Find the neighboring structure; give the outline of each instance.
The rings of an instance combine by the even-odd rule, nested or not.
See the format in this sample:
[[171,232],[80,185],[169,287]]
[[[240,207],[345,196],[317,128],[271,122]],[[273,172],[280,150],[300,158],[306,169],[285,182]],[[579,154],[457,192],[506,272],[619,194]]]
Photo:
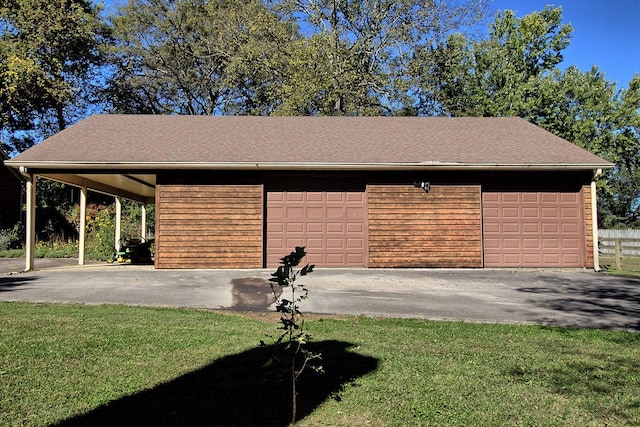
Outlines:
[[156,205],[156,268],[248,268],[271,267],[296,246],[307,246],[309,261],[325,267],[594,267],[597,241],[594,175],[614,165],[520,118],[246,117],[98,115],[78,123],[7,162],[27,175],[44,177]]
[[6,153],[0,149],[0,229],[6,229],[11,228],[20,220],[21,206],[22,181],[20,176],[15,169],[7,168],[3,162],[9,159]]

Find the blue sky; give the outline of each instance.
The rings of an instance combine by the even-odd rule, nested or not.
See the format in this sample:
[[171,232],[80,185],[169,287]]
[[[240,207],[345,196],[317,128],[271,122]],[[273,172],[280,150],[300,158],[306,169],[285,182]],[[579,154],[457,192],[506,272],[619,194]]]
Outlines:
[[512,9],[520,17],[535,11],[543,10],[546,4],[562,8],[564,22],[571,24],[574,30],[572,40],[569,46],[564,52],[565,61],[560,65],[563,69],[573,64],[585,72],[596,64],[605,74],[606,79],[616,83],[619,89],[627,86],[634,74],[640,74],[640,0],[499,0],[495,0],[491,7],[496,10]]
[[[627,87],[630,80],[636,73],[640,74],[640,0],[494,0],[491,5],[492,11],[487,19],[490,23],[497,10],[511,9],[515,11],[517,16],[521,17],[535,11],[542,11],[546,5],[562,7],[564,22],[572,25],[574,29],[572,42],[564,52],[565,60],[561,65],[562,69],[574,65],[583,71],[587,71],[595,64],[605,73],[606,79],[617,83],[618,88]],[[103,0],[107,9],[113,4],[121,4],[126,0]]]

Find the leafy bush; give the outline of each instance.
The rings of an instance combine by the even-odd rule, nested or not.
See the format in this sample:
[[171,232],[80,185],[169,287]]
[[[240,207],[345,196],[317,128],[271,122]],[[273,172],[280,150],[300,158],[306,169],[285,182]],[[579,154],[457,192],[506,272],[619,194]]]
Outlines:
[[[86,208],[86,216],[85,221],[86,225],[85,254],[88,259],[106,260],[113,254],[115,247],[115,209],[113,205],[106,205],[94,203],[89,203]],[[79,205],[76,204],[68,209],[65,213],[68,222],[72,224],[79,233],[80,214],[79,209]],[[75,252],[77,255],[77,241],[73,242],[76,248]]]
[[85,252],[88,258],[95,259],[105,260],[114,253],[115,245],[115,225],[113,208],[100,205],[92,205],[87,207]]
[[[60,220],[71,231],[65,234],[59,232],[59,227],[51,226],[52,221],[48,220],[44,221],[45,227],[37,229],[38,242],[36,243],[35,256],[39,258],[62,258],[78,256],[80,212],[79,205],[75,204],[70,206],[62,212],[55,210]],[[86,209],[86,228],[85,255],[87,259],[106,260],[113,255],[116,248],[115,235],[115,204],[89,203]],[[24,257],[24,252],[22,248],[24,240],[24,226],[19,222],[13,229],[0,230],[0,257]],[[141,219],[141,209],[140,204],[123,199],[121,233],[123,237],[136,237],[140,235]],[[147,207],[147,220],[148,228],[153,228],[154,214],[154,207]],[[50,210],[44,213],[45,217],[51,214]]]
[[21,236],[22,235],[21,230],[22,227],[20,223],[18,223],[11,229],[0,229],[0,250],[4,250],[15,249],[20,246],[22,241]]
[[[35,258],[70,258],[78,256],[78,241],[69,241],[57,240],[55,241],[49,241],[45,242],[41,241],[36,242],[35,251]],[[0,249],[0,257],[5,258],[25,258],[25,252],[24,248],[17,248],[15,249]]]
[[[123,236],[134,237],[139,237],[141,233],[141,204],[127,200],[122,200],[122,220],[121,227]],[[142,237],[147,238],[148,231],[154,229],[155,215],[155,205],[146,205],[146,223],[147,229]]]
[[[105,204],[89,203],[86,209],[86,237],[85,248],[87,258],[102,260],[108,259],[121,243],[115,241],[115,204]],[[141,205],[135,202],[123,200],[122,205],[121,236],[125,238],[138,237],[141,233]],[[74,205],[66,211],[65,215],[68,221],[79,231],[79,205]],[[148,227],[153,227],[154,213],[153,205],[147,208],[147,221]]]
[[78,242],[57,240],[58,241],[46,242],[36,242],[35,254],[36,258],[70,258],[78,256]]
[[23,258],[25,257],[25,253],[24,249],[6,249],[4,250],[0,250],[0,258]]
[[9,249],[14,239],[13,235],[12,234],[12,230],[11,230],[3,229],[5,230],[0,230],[0,250],[4,250]]

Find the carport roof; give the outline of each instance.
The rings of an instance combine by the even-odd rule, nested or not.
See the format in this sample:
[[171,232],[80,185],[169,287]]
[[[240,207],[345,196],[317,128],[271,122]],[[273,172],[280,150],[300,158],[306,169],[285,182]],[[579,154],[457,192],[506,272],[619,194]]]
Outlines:
[[6,163],[16,167],[76,170],[80,169],[123,170],[192,169],[385,169],[411,168],[446,169],[586,169],[611,168],[612,164],[541,128],[519,118],[331,117],[280,117],[140,115],[94,115],[43,141]]

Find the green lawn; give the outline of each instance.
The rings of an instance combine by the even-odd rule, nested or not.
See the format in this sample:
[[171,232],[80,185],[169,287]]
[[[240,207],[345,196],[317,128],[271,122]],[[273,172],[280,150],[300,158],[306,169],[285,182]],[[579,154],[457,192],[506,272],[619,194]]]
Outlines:
[[600,265],[603,270],[607,273],[615,275],[623,275],[636,277],[640,277],[640,257],[624,257],[622,260],[622,269],[619,270],[615,268],[615,258],[604,255],[600,255]]
[[[640,336],[636,333],[519,326],[354,317],[328,318],[309,317],[306,328],[314,335],[314,349],[323,353],[324,374],[307,371],[300,379],[300,425],[363,425],[386,426],[415,425],[503,426],[507,425],[584,426],[640,425]],[[112,306],[47,305],[0,302],[0,425],[159,425],[287,425],[288,392],[286,379],[269,364],[270,350],[257,346],[265,334],[276,332],[275,316],[244,316],[216,312]]]

